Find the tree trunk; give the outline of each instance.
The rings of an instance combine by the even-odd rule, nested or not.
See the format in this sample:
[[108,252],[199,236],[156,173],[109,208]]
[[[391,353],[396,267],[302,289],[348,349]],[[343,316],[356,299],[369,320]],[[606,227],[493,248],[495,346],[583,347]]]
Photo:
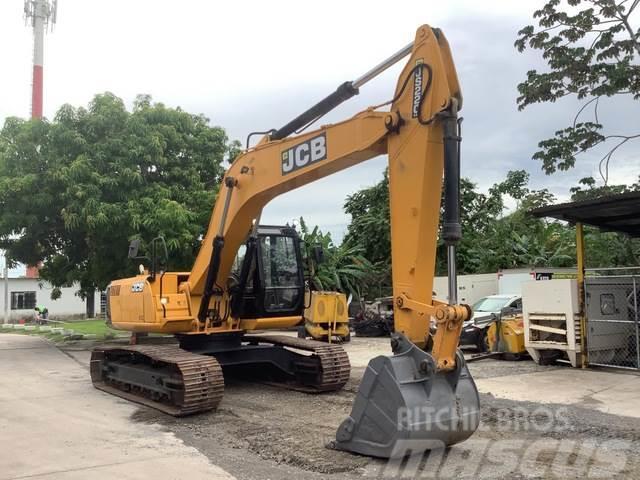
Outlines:
[[89,289],[91,290],[87,290],[85,304],[86,302],[86,316],[87,318],[91,318],[95,317],[95,289]]

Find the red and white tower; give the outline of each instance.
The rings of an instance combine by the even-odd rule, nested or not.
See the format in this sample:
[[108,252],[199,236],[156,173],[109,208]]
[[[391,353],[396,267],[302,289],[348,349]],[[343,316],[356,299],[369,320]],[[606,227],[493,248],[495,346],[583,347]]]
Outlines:
[[56,22],[57,10],[57,0],[25,0],[24,7],[25,21],[32,24],[34,40],[33,57],[32,103],[32,109],[31,114],[32,118],[42,118],[43,114],[43,71],[44,49],[44,34],[49,26],[53,27]]
[[[40,119],[43,115],[43,72],[44,50],[44,37],[45,31],[56,23],[57,11],[57,0],[25,0],[24,7],[25,22],[30,23],[32,27],[34,40],[33,55],[32,92],[31,115],[32,119]],[[26,266],[26,276],[29,278],[38,278],[39,266]]]

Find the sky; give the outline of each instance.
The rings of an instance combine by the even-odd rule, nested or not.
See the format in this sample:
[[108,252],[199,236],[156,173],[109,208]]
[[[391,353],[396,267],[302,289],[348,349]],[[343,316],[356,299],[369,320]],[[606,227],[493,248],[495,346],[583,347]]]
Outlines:
[[[575,169],[546,176],[532,157],[538,142],[571,123],[580,104],[572,99],[516,110],[517,86],[528,70],[546,68],[535,51],[519,54],[512,45],[520,28],[531,23],[531,14],[543,1],[389,1],[367,0],[308,2],[297,1],[115,0],[58,0],[58,22],[45,39],[44,70],[44,115],[51,119],[62,104],[86,105],[96,93],[109,91],[124,99],[129,107],[138,93],[150,93],[154,100],[207,116],[212,124],[224,127],[230,138],[244,142],[248,132],[278,127],[333,91],[342,82],[354,79],[414,39],[415,29],[425,22],[443,30],[451,46],[464,94],[462,161],[462,174],[485,189],[504,178],[508,170],[525,169],[531,174],[531,189],[549,188],[560,200],[568,200],[569,188],[584,176],[597,176],[597,164],[604,151],[584,154]],[[340,242],[350,218],[342,210],[346,196],[380,181],[387,160],[382,156],[278,197],[265,208],[262,223],[283,224],[303,216],[309,225],[317,224]],[[0,0],[0,125],[7,116],[30,116],[32,36],[22,17],[23,0]],[[325,116],[321,124],[344,119],[369,106],[391,99],[399,71],[398,65],[363,87],[360,95]],[[610,130],[629,134],[638,123],[638,102],[602,102],[600,113]],[[609,183],[633,182],[640,172],[640,142],[627,144],[613,159]]]

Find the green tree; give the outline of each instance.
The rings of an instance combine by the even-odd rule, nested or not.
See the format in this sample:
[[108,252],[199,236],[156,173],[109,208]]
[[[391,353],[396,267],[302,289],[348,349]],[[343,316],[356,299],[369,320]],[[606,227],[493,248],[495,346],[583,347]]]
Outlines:
[[525,209],[519,209],[497,220],[492,234],[482,239],[481,243],[486,253],[482,267],[481,272],[494,272],[500,269],[526,267],[570,267],[575,265],[575,239],[573,230],[565,225],[557,221],[531,218]]
[[347,197],[344,206],[344,211],[352,217],[342,244],[347,248],[357,249],[372,265],[372,273],[362,287],[361,296],[368,298],[382,296],[389,292],[391,283],[391,242],[388,169],[384,170],[383,177],[376,185],[362,189]]
[[570,188],[572,201],[586,200],[609,195],[621,194],[633,191],[640,191],[640,176],[636,183],[631,185],[607,185],[597,186],[596,180],[592,177],[585,177],[580,180],[578,186]]
[[[95,96],[86,109],[63,105],[52,121],[9,118],[0,133],[0,246],[5,248],[12,259],[32,265],[42,261],[41,277],[57,287],[79,281],[81,296],[92,299],[94,289],[104,289],[111,280],[131,273],[135,267],[126,258],[128,241],[137,237],[147,242],[157,235],[164,235],[170,254],[170,266],[177,269],[190,268],[199,239],[207,224],[223,170],[221,161],[236,144],[230,144],[223,129],[210,126],[207,118],[152,102],[148,95],[137,96],[132,112],[127,111],[122,100],[110,93]],[[88,302],[88,314],[92,314],[92,304]]]
[[389,262],[390,256],[390,240],[391,236],[390,229],[389,188],[388,170],[385,170],[382,180],[372,187],[362,189],[347,197],[344,206],[344,211],[352,217],[343,243],[360,246],[366,252],[366,256],[373,264],[384,264]]
[[[572,267],[576,265],[575,229],[571,225],[551,219],[534,218],[529,214],[530,210],[554,203],[555,198],[547,189],[535,190],[529,188],[529,174],[522,170],[508,172],[504,180],[495,184],[485,193],[479,191],[476,184],[467,179],[461,179],[461,219],[463,234],[457,250],[458,273],[466,274],[495,272],[500,269],[526,267]],[[380,258],[380,252],[390,252],[390,241],[378,233],[379,242],[374,242],[366,235],[383,225],[386,232],[389,224],[389,218],[381,218],[382,201],[388,202],[388,180],[386,174],[380,183],[357,193],[348,198],[349,212],[363,212],[370,215],[370,221],[362,223],[361,219],[353,218],[345,242],[354,247],[361,247],[365,258]],[[595,228],[585,227],[585,238],[588,267],[597,267],[638,265],[640,261],[640,241],[618,233],[602,232]],[[571,190],[574,200],[586,199],[608,194],[640,190],[640,180],[634,185],[612,185],[596,187],[594,178],[586,178]],[[446,275],[446,248],[440,240],[437,249],[436,275]],[[387,256],[378,268],[382,276],[384,285],[390,286],[390,260]],[[515,207],[507,210],[504,204],[508,198],[515,202]],[[356,243],[362,238],[366,240],[363,244]],[[351,203],[355,199],[357,209]],[[369,252],[370,245],[376,248]]]
[[[604,133],[604,122],[597,111],[601,100],[617,97],[627,97],[631,101],[640,99],[640,30],[635,22],[639,0],[548,0],[541,9],[535,11],[533,16],[537,21],[537,26],[529,25],[519,31],[515,46],[521,52],[529,48],[540,52],[548,67],[547,71],[530,70],[525,81],[518,85],[519,96],[517,101],[520,111],[535,103],[555,102],[565,97],[574,97],[584,102],[570,125],[557,131],[554,137],[538,143],[540,150],[534,154],[533,158],[542,162],[543,169],[547,173],[568,169],[574,166],[578,154],[602,144],[607,144],[606,152],[599,163],[600,173],[606,186],[608,181],[609,163],[612,157],[621,146],[632,140],[640,138],[640,132],[626,132]],[[591,119],[584,118],[591,111]]]
[[[547,189],[532,190],[528,187],[529,175],[523,170],[509,171],[504,180],[495,184],[485,193],[479,191],[476,184],[465,178],[461,178],[461,221],[463,229],[463,236],[457,248],[458,273],[464,274],[494,272],[498,269],[526,266],[568,266],[575,263],[575,241],[569,229],[562,224],[529,217],[527,212],[531,209],[550,204],[555,199]],[[366,188],[347,198],[344,210],[353,216],[345,240],[346,245],[362,248],[365,257],[377,263],[376,267],[383,275],[385,285],[390,285],[390,250],[388,196],[388,178],[386,174],[375,187]],[[443,241],[439,241],[437,249],[436,275],[446,275],[446,249]],[[516,208],[505,213],[505,200],[508,196],[516,201]]]
[[[566,228],[558,223],[530,217],[529,210],[553,203],[554,197],[547,189],[534,190],[528,189],[529,174],[522,170],[508,172],[505,180],[496,184],[489,189],[489,196],[494,198],[495,208],[488,212],[481,229],[477,224],[462,219],[464,234],[468,236],[477,259],[472,268],[465,269],[460,273],[479,273],[494,272],[499,269],[506,268],[541,266],[568,266],[572,261],[572,237],[565,234]],[[505,212],[505,196],[515,200],[516,204],[513,210]]]
[[[526,183],[527,177],[524,171],[510,172],[505,181],[490,188],[487,193],[479,192],[475,183],[466,178],[461,178],[460,187],[460,213],[463,236],[457,247],[457,266],[460,274],[473,273],[486,269],[486,246],[482,246],[482,240],[491,234],[496,220],[505,209],[503,195],[510,192],[516,196]],[[439,239],[437,251],[436,273],[441,276],[447,273],[447,256],[446,247],[443,241]],[[440,210],[441,222],[444,212]]]
[[[476,183],[462,177],[460,186],[461,206],[461,222],[463,226],[463,237],[458,246],[458,266],[460,273],[473,273],[487,269],[487,256],[482,239],[492,234],[496,220],[505,209],[503,195],[509,195],[515,198],[532,197],[548,195],[547,191],[531,192],[526,188],[529,176],[523,171],[510,171],[504,181],[495,185],[486,193],[478,192]],[[344,242],[348,245],[361,247],[366,258],[370,260],[383,275],[381,283],[389,288],[391,272],[389,199],[389,185],[388,174],[385,170],[382,180],[375,185],[361,190],[346,198],[344,211],[352,216]],[[446,274],[446,249],[443,241],[438,241],[436,269],[438,274]],[[378,285],[374,291],[379,292]]]

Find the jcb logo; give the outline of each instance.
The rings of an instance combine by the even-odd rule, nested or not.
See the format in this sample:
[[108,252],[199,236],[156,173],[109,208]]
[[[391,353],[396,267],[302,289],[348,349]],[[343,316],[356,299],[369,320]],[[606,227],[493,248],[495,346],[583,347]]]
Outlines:
[[288,149],[282,152],[281,156],[282,164],[282,174],[284,175],[312,164],[312,163],[326,159],[327,155],[326,140],[325,132],[324,133]]

